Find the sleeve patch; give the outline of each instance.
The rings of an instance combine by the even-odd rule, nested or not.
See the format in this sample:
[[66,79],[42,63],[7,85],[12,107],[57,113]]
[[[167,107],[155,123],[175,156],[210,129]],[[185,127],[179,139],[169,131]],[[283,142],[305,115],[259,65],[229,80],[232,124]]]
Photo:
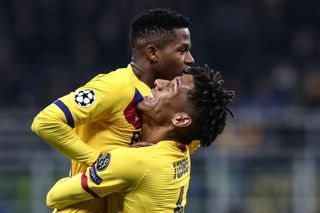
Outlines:
[[92,181],[98,185],[102,182],[102,178],[97,174],[95,166],[94,168],[93,166],[90,170],[90,177]]
[[109,153],[106,154],[100,157],[97,161],[95,165],[95,167],[98,171],[102,171],[103,170],[108,166],[111,159],[111,154]]
[[83,107],[87,107],[93,104],[96,98],[96,94],[95,93],[92,89],[85,89],[77,92],[74,97],[74,100],[78,106]]

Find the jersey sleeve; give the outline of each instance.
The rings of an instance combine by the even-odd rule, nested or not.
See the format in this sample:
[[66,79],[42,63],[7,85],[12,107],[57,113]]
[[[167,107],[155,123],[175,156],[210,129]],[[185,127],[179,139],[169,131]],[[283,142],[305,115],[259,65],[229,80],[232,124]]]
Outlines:
[[59,209],[64,207],[81,201],[86,200],[92,199],[92,196],[84,190],[81,186],[81,178],[82,174],[78,174],[74,176],[70,178],[70,177],[63,178],[61,179],[57,182],[55,184],[48,193],[47,195],[46,202],[48,207],[55,208]]
[[144,165],[139,163],[140,161],[138,156],[134,154],[135,149],[129,148],[119,148],[108,153],[99,158],[99,160],[92,167],[88,167],[84,173],[68,178],[62,179],[55,184],[47,194],[47,205],[52,208],[61,208],[82,201],[106,196],[114,192],[128,192],[134,190],[143,177],[146,169]]
[[[133,95],[134,91],[129,89],[130,87],[124,75],[121,71],[116,71],[110,73],[106,75],[99,75],[90,81],[85,85],[65,96],[58,99],[66,106],[66,108],[70,111],[74,125],[78,125],[99,120],[107,120],[109,121],[113,119],[115,114],[121,109],[122,100],[129,98]],[[66,111],[61,107],[60,107],[62,111]],[[126,87],[128,89],[122,89]]]
[[93,164],[98,158],[100,154],[98,151],[89,146],[83,142],[68,123],[67,118],[63,112],[55,104],[51,104],[36,116],[31,127],[34,132],[41,137],[57,150],[66,156],[81,163],[83,163],[89,166]]
[[99,75],[82,87],[71,93],[65,96],[60,98],[40,112],[34,119],[32,126],[32,130],[38,135],[48,142],[52,146],[60,152],[70,158],[86,165],[92,165],[96,160],[100,154],[100,153],[87,145],[81,140],[73,130],[73,128],[83,124],[100,120],[110,120],[114,118],[114,114],[117,113],[117,104],[121,104],[121,100],[125,98],[129,90],[123,90],[123,85],[124,81],[119,82],[120,75],[113,73],[106,75]]

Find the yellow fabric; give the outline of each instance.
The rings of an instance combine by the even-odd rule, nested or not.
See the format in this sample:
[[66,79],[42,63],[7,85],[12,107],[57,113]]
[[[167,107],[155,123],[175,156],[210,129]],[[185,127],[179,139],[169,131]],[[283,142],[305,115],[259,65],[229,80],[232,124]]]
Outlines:
[[89,166],[93,164],[99,156],[100,152],[85,143],[76,133],[71,127],[67,125],[64,113],[60,109],[57,105],[51,104],[37,115],[32,125],[32,130],[41,137],[45,140],[52,146],[63,154],[72,159],[74,159]]
[[[68,124],[65,113],[54,103],[50,105],[42,111],[36,116],[32,125],[32,130],[47,141],[53,147],[68,157],[72,159],[71,175],[75,175],[82,172],[89,166],[93,164],[101,153],[105,153],[113,149],[129,145],[132,139],[133,135],[140,132],[140,127],[136,128],[134,125],[139,124],[140,119],[136,117],[135,107],[131,109],[131,113],[127,113],[131,119],[130,124],[125,117],[124,112],[134,99],[136,88],[143,96],[150,95],[150,88],[138,79],[134,74],[130,64],[128,67],[106,74],[100,74],[86,84],[75,91],[59,99],[70,111],[75,128],[71,128]],[[116,209],[123,205],[123,195],[116,193],[108,196],[108,199],[102,198],[79,203],[73,206],[57,211],[59,213],[81,213],[96,212],[94,213],[106,212],[107,207],[110,209]],[[89,89],[93,90],[96,96],[95,100],[90,106],[82,107],[75,102],[74,98],[77,93],[85,89]],[[191,153],[199,146],[194,143],[188,146]],[[132,120],[135,122],[133,126]]]
[[200,146],[200,140],[193,140],[188,146],[190,153],[191,154],[195,152]]
[[[146,212],[151,213],[155,212],[168,213],[172,213],[177,207],[184,208],[189,184],[191,166],[188,148],[184,154],[178,147],[178,144],[172,141],[163,141],[151,147],[137,148],[129,148],[125,147],[111,151],[109,161],[105,168],[100,169],[97,165],[86,170],[85,175],[79,174],[71,178],[65,178],[57,182],[47,195],[47,204],[51,207],[60,208],[83,200],[92,199],[94,194],[103,197],[114,192],[126,193],[123,204],[123,212],[128,213],[142,213]],[[93,181],[96,177],[101,178],[101,182]],[[108,213],[114,213],[113,209],[108,208]]]
[[[87,167],[92,165],[97,159],[100,154],[119,147],[128,146],[134,136],[139,135],[141,128],[141,122],[137,115],[134,103],[134,98],[137,90],[142,96],[146,96],[150,94],[150,88],[135,76],[130,65],[127,68],[119,69],[113,72],[98,75],[86,84],[75,91],[59,99],[67,108],[70,111],[75,128],[71,128],[68,124],[65,112],[54,103],[50,105],[42,111],[36,116],[32,125],[32,130],[60,152],[72,159],[72,163],[71,174],[74,175],[83,172]],[[57,211],[72,213],[79,212],[83,213],[88,212],[92,212],[92,209],[97,209],[93,212],[106,212],[106,200],[100,199],[79,204],[73,208]],[[78,105],[74,100],[76,93],[86,89],[93,90],[96,96],[94,101],[91,105],[83,107]],[[115,201],[110,201],[114,205]]]

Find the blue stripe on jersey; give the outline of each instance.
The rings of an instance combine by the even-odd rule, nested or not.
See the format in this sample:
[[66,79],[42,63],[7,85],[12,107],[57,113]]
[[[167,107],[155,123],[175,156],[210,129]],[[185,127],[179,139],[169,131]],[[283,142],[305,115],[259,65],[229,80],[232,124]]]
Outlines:
[[141,101],[143,100],[143,96],[141,94],[138,90],[139,89],[135,89],[134,100],[135,100],[135,104],[136,104]]
[[67,123],[70,127],[74,128],[74,121],[71,113],[69,109],[62,101],[58,99],[58,101],[57,99],[54,103],[62,110],[66,117],[67,121]]

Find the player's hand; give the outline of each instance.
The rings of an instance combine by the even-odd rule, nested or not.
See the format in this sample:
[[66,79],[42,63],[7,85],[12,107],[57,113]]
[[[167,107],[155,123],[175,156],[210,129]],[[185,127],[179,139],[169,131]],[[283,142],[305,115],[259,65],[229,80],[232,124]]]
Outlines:
[[129,146],[129,147],[136,148],[150,146],[154,145],[154,143],[153,143],[142,141],[135,143]]

